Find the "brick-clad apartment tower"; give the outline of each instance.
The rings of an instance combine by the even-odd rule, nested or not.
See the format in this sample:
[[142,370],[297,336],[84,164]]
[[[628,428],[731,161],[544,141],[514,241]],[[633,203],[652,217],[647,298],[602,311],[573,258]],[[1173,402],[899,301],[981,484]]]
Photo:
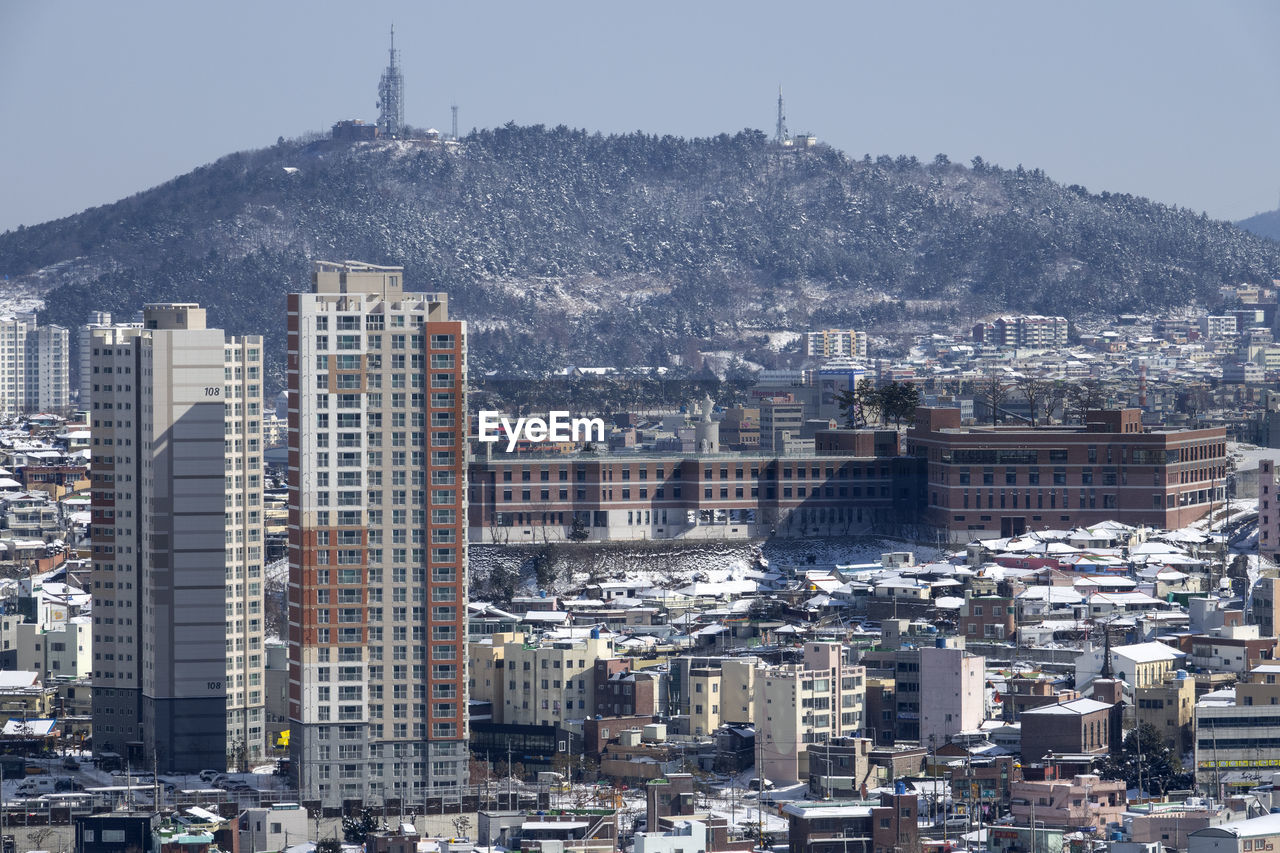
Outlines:
[[466,324],[448,319],[446,295],[405,292],[402,269],[353,262],[314,264],[313,292],[288,296],[289,470],[289,708],[293,765],[303,799],[335,807],[350,799],[417,801],[465,783],[467,768],[466,668]]

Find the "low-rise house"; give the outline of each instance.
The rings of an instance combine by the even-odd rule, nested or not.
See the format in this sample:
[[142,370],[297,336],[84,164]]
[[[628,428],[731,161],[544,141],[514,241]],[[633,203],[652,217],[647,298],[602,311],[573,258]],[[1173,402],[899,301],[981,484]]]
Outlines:
[[1033,817],[1037,824],[1079,830],[1103,831],[1110,823],[1118,823],[1125,810],[1127,801],[1124,781],[1103,780],[1096,775],[1086,774],[1063,780],[1033,781],[1025,780],[1011,784],[1011,812],[1016,823],[1029,824]]

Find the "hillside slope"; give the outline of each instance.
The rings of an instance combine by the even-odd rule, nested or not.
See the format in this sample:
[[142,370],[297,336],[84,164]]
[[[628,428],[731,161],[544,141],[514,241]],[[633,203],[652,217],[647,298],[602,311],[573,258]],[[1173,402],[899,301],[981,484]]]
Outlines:
[[1212,301],[1220,283],[1270,279],[1280,268],[1280,246],[1204,216],[1142,199],[1056,184],[1038,171],[888,158],[853,160],[830,148],[782,153],[756,131],[692,140],[510,125],[469,135],[456,149],[435,144],[298,142],[230,155],[146,192],[54,222],[0,235],[0,273],[37,279],[48,286],[46,319],[69,325],[81,323],[92,308],[128,316],[148,300],[198,300],[211,308],[211,319],[234,332],[263,332],[278,370],[282,362],[285,292],[306,288],[311,258],[403,264],[411,287],[449,292],[452,311],[475,324],[475,367],[545,369],[566,363],[671,364],[695,349],[754,350],[767,332],[821,324],[880,325],[909,318],[959,320],[1004,308],[1069,315]]
[[1280,210],[1267,211],[1269,212],[1260,213],[1236,223],[1239,228],[1254,234],[1273,240],[1280,241]]

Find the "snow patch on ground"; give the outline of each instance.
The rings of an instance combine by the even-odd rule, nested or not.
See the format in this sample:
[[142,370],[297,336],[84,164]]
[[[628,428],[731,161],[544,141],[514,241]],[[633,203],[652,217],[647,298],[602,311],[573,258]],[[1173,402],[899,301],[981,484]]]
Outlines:
[[765,333],[768,340],[767,348],[773,351],[780,351],[804,336],[800,333],[791,331],[776,331]]
[[483,591],[494,571],[515,571],[526,589],[534,589],[534,569],[537,559],[551,559],[554,566],[554,579],[547,592],[555,594],[579,590],[589,579],[638,581],[669,588],[687,585],[697,572],[722,579],[736,576],[756,563],[757,555],[762,554],[773,569],[788,565],[813,567],[878,562],[883,552],[913,550],[919,563],[939,559],[946,553],[929,545],[911,544],[882,537],[835,537],[787,540],[639,543],[560,543],[548,545],[470,545],[469,566],[473,587]]

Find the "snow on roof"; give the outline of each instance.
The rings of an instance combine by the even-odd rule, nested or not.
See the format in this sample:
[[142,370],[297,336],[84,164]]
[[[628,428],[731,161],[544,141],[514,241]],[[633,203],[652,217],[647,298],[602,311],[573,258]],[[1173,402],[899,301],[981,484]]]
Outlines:
[[1148,541],[1135,546],[1130,549],[1130,555],[1154,555],[1175,554],[1182,555],[1186,552],[1181,548],[1166,542],[1154,541]]
[[1196,543],[1204,543],[1207,539],[1206,535],[1201,531],[1189,528],[1184,528],[1159,534],[1158,538],[1173,542]]
[[15,689],[35,686],[39,681],[39,673],[32,671],[0,671],[0,690],[9,689]]
[[1,733],[4,737],[45,737],[51,734],[57,721],[52,719],[10,719],[5,724]]
[[1163,603],[1161,600],[1141,592],[1096,592],[1091,595],[1089,599],[1090,604],[1101,603],[1108,603],[1114,605],[1130,606],[1135,605],[1143,606]]
[[1186,654],[1159,642],[1151,642],[1113,647],[1113,654],[1121,655],[1137,663],[1155,662],[1165,660],[1175,660],[1186,657]]
[[520,617],[522,621],[529,622],[541,622],[561,624],[567,621],[571,615],[567,612],[563,611],[528,611]]
[[1022,711],[1022,717],[1033,714],[1038,715],[1080,716],[1113,707],[1111,705],[1088,698],[1082,698],[1065,703],[1053,705],[1048,705],[1033,709]]
[[1076,579],[1073,584],[1074,586],[1089,587],[1109,587],[1117,589],[1124,588],[1131,588],[1135,585],[1135,581],[1129,577],[1106,576],[1089,576]]
[[1254,818],[1226,823],[1201,829],[1189,834],[1193,837],[1200,836],[1213,836],[1252,837],[1280,833],[1280,813],[1273,813]]
[[862,802],[831,802],[820,805],[815,805],[800,801],[791,801],[782,806],[780,810],[782,814],[806,818],[849,817],[863,817],[870,816],[872,812],[872,806]]
[[1028,587],[1016,596],[1019,600],[1041,600],[1051,603],[1078,603],[1083,601],[1083,596],[1073,588],[1058,586],[1041,586]]

